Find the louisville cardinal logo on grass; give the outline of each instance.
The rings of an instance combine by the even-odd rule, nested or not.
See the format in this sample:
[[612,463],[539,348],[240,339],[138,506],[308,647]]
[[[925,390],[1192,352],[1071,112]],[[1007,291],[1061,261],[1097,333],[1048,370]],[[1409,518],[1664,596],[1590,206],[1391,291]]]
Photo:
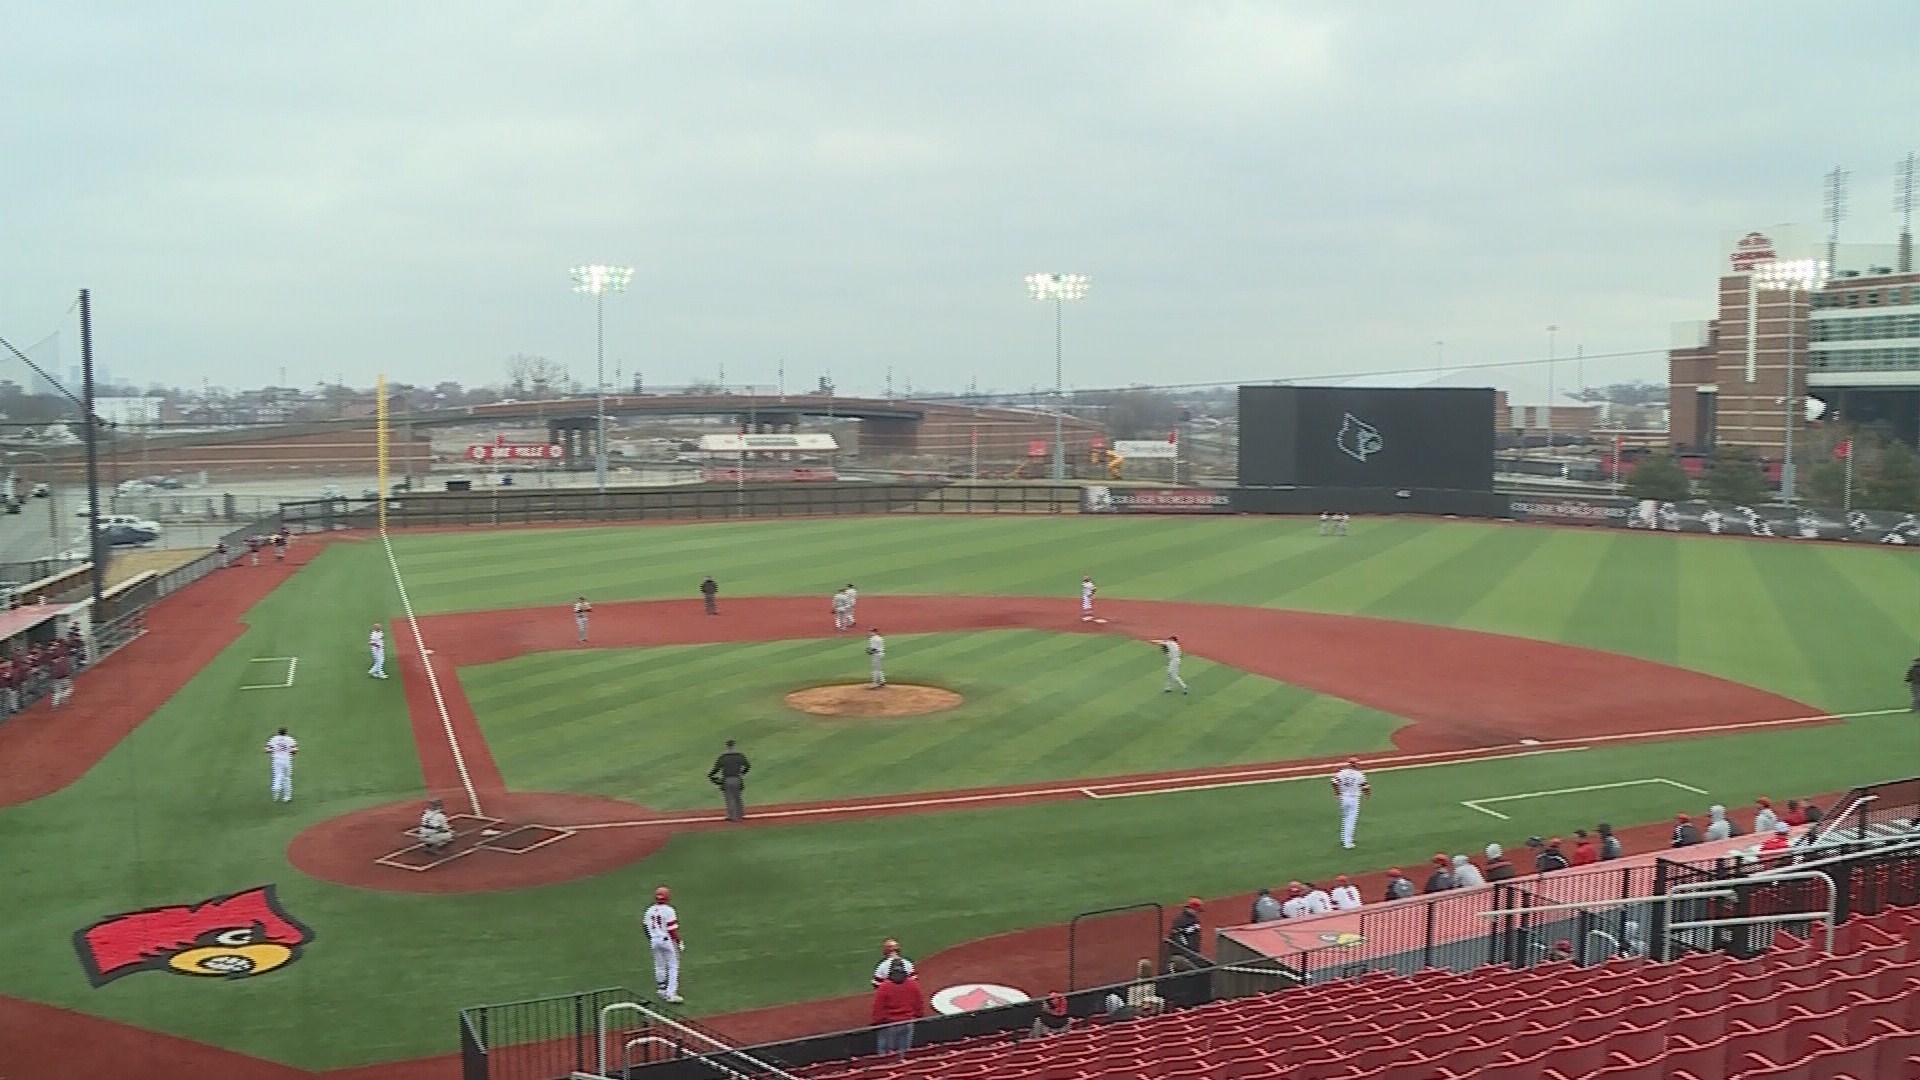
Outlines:
[[183,975],[231,979],[246,978],[282,968],[298,959],[304,946],[313,940],[314,933],[280,908],[275,886],[269,885],[192,904],[163,906],[109,916],[75,933],[73,942],[91,986],[98,988],[121,977],[143,971],[164,971]]

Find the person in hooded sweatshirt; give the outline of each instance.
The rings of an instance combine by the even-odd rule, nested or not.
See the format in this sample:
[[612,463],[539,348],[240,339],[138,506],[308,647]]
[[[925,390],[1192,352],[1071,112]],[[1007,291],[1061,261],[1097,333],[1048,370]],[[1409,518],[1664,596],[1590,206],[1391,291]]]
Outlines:
[[1496,843],[1489,843],[1485,849],[1485,862],[1484,879],[1489,882],[1497,882],[1510,880],[1517,876],[1517,871],[1505,856],[1502,846]]
[[1753,828],[1753,833],[1764,838],[1774,833],[1774,827],[1779,821],[1778,816],[1773,809],[1769,798],[1762,796],[1756,800],[1757,808]]
[[909,975],[904,961],[896,958],[889,967],[887,977],[874,990],[870,1022],[879,1029],[877,1036],[877,1053],[881,1055],[895,1054],[904,1056],[911,1047],[914,1023],[925,1014],[925,998],[916,981]]
[[1731,823],[1727,817],[1725,807],[1717,804],[1709,807],[1710,822],[1704,834],[1704,840],[1709,842],[1729,839],[1733,835]]
[[1469,888],[1488,884],[1479,870],[1465,854],[1457,854],[1452,857],[1453,873],[1456,888]]
[[1608,861],[1621,858],[1623,854],[1623,847],[1608,823],[1599,823],[1596,827],[1596,831],[1600,839],[1600,856],[1602,861]]

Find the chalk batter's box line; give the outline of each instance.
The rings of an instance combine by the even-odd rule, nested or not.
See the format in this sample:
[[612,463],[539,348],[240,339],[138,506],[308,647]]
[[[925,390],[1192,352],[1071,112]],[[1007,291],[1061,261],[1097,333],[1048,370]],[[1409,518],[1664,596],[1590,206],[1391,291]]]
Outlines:
[[247,664],[270,663],[286,663],[286,670],[283,682],[277,683],[251,684],[242,685],[237,689],[244,690],[279,689],[294,686],[298,657],[264,657],[247,660]]
[[1511,820],[1510,816],[1488,808],[1485,804],[1623,788],[1653,784],[1662,784],[1701,795],[1709,794],[1705,790],[1665,778],[1656,777],[1601,784],[1555,789],[1461,801],[1461,805],[1500,820]]

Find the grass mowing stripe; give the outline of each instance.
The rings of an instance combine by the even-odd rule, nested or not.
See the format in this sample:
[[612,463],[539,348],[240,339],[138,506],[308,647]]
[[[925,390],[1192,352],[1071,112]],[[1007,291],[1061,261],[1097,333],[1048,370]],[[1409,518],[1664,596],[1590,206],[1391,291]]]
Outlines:
[[1308,531],[1309,525],[1289,522],[1298,533],[1297,543],[1304,545],[1296,553],[1249,565],[1227,576],[1203,576],[1186,590],[1184,598],[1219,603],[1312,607],[1312,601],[1298,593],[1305,585],[1367,565],[1376,559],[1389,559],[1419,538],[1417,531],[1393,527],[1393,522],[1369,522],[1346,538],[1320,537]]
[[1362,610],[1366,614],[1441,625],[1453,625],[1515,566],[1537,551],[1551,534],[1544,530],[1489,528],[1467,536],[1472,541],[1435,565],[1430,571],[1408,578]]
[[[1804,655],[1799,652],[1772,596],[1755,577],[1756,566],[1743,554],[1733,557],[1706,544],[1675,544],[1677,566],[1676,639],[1680,653],[1674,660],[1686,667],[1769,688],[1826,707],[1816,696],[1808,696],[1814,684]],[[1755,670],[1756,657],[1768,657],[1765,671]],[[1743,628],[1739,635],[1725,632],[1729,623]]]
[[[1430,575],[1479,543],[1485,530],[1465,528],[1456,530],[1416,532],[1411,541],[1351,563],[1321,577],[1300,583],[1286,594],[1288,604],[1324,610],[1370,611],[1408,582]],[[1332,544],[1351,543],[1352,537],[1331,539]],[[1394,522],[1395,527],[1404,528],[1405,523]]]
[[1488,588],[1482,597],[1462,614],[1457,624],[1494,633],[1561,639],[1576,602],[1597,575],[1606,540],[1602,530],[1537,530],[1544,540]]
[[1564,640],[1585,646],[1666,663],[1675,663],[1679,652],[1676,596],[1679,590],[1678,545],[1670,538],[1616,531],[1605,535],[1598,569],[1581,594],[1565,625]]
[[[1793,654],[1804,658],[1802,682],[1787,691],[1800,699],[1818,701],[1845,712],[1886,704],[1899,683],[1913,641],[1825,557],[1795,560],[1783,559],[1778,545],[1745,545],[1758,583],[1773,600],[1774,616],[1795,644]],[[1848,614],[1840,627],[1808,617],[1826,605],[1837,605]],[[1780,671],[1767,673],[1778,679]]]

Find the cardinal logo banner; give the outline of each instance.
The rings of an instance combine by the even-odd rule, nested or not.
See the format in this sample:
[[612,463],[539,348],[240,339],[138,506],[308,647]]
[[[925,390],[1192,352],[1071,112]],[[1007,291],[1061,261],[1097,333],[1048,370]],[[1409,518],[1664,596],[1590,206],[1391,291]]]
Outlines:
[[190,904],[168,905],[108,916],[74,933],[74,944],[82,967],[91,985],[97,989],[123,977],[145,971],[162,971],[179,975],[228,979],[246,978],[278,970],[298,960],[305,946],[313,940],[314,933],[280,906],[275,886],[267,885]]

